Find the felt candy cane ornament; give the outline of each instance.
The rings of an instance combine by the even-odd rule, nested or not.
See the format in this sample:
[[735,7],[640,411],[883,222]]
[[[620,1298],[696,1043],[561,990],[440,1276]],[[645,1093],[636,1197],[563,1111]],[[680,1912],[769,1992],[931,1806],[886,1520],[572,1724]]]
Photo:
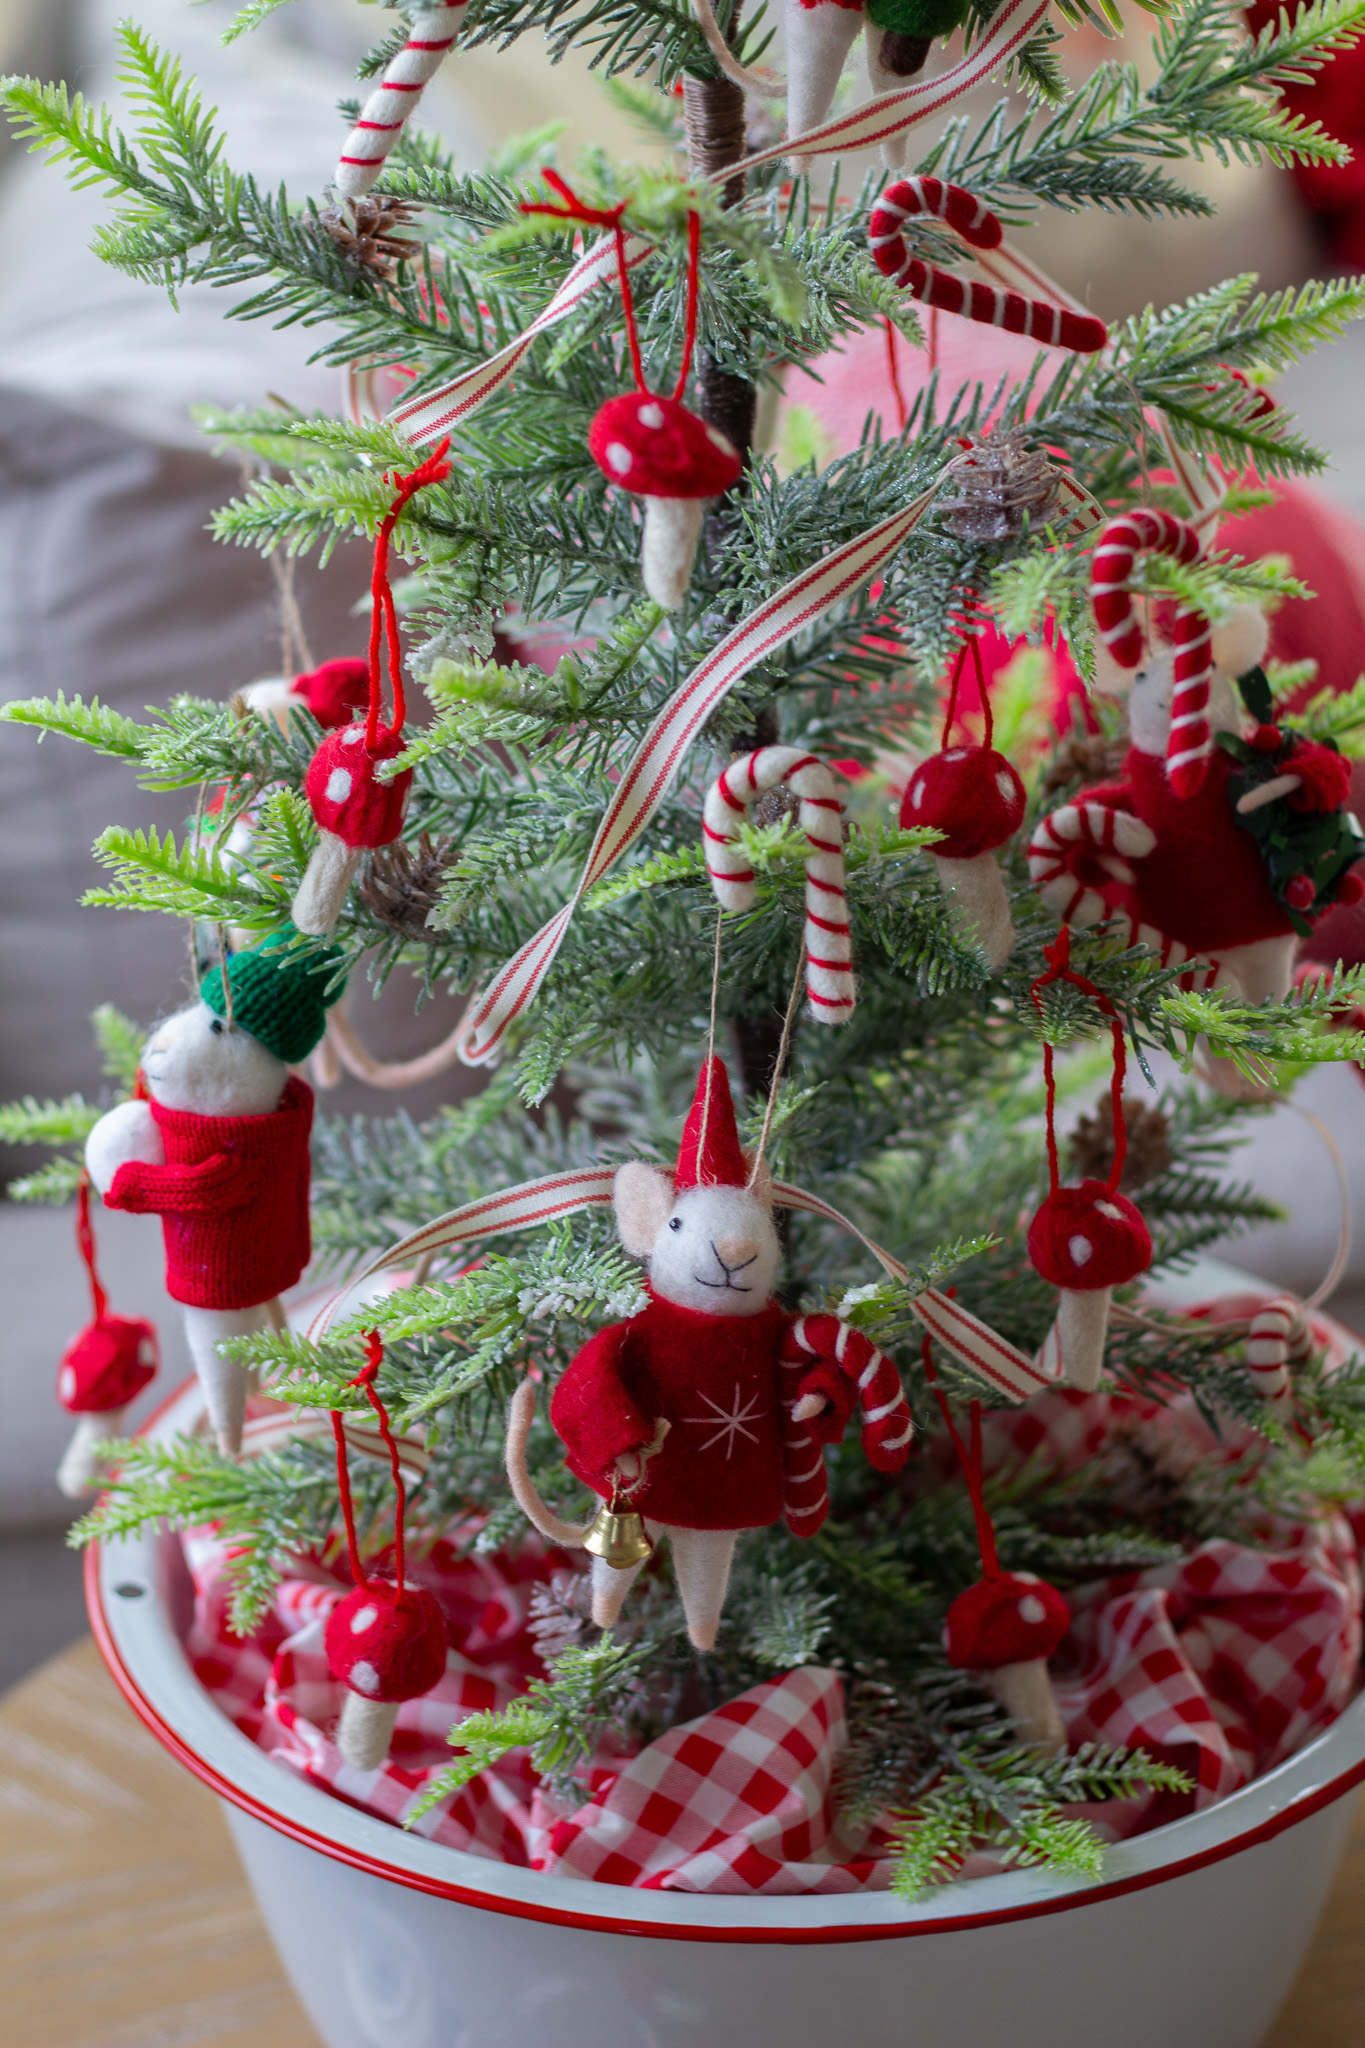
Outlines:
[[995,852],[1017,832],[1023,820],[1026,802],[1022,781],[1008,759],[993,748],[993,720],[978,642],[970,640],[985,723],[983,744],[949,746],[966,646],[959,651],[945,717],[942,749],[915,769],[901,802],[900,823],[903,828],[932,827],[944,836],[928,849],[954,923],[980,945],[991,967],[1000,967],[1013,948],[1014,933],[1008,897]]
[[90,1175],[82,1173],[77,1194],[77,1241],[92,1293],[93,1319],[68,1346],[61,1359],[56,1385],[61,1404],[76,1417],[76,1428],[57,1472],[58,1484],[64,1494],[73,1499],[91,1490],[97,1477],[102,1444],[121,1435],[128,1407],[155,1377],[159,1360],[155,1326],[144,1320],[111,1316],[97,1268],[89,1202]]
[[1291,1366],[1304,1364],[1313,1354],[1313,1340],[1305,1306],[1291,1296],[1283,1296],[1265,1305],[1252,1317],[1247,1335],[1245,1351],[1247,1370],[1252,1384],[1276,1416],[1284,1417],[1292,1406]]
[[689,215],[689,252],[684,347],[674,395],[651,392],[646,383],[638,338],[622,220],[626,206],[599,210],[585,206],[559,176],[548,168],[542,174],[563,202],[562,206],[523,203],[520,211],[609,228],[613,234],[628,347],[636,383],[635,392],[605,401],[589,429],[588,450],[608,481],[643,499],[644,509],[641,566],[646,593],[665,609],[677,609],[687,593],[706,503],[739,481],[742,460],[730,440],[683,404],[696,335],[699,284],[700,222],[696,213]]
[[1040,1363],[1084,1391],[1094,1391],[1102,1368],[1112,1289],[1136,1279],[1151,1263],[1152,1247],[1147,1228],[1134,1204],[1118,1191],[1127,1148],[1123,1095],[1126,1056],[1122,1023],[1108,997],[1070,967],[1070,932],[1065,925],[1047,952],[1048,970],[1033,983],[1030,997],[1042,1018],[1042,990],[1061,980],[1091,997],[1109,1020],[1113,1043],[1112,1101],[1114,1156],[1107,1182],[1091,1177],[1075,1187],[1061,1187],[1055,1119],[1054,1050],[1045,1038],[1043,1050],[1050,1192],[1033,1217],[1028,1234],[1028,1258],[1040,1275],[1060,1290],[1056,1319],[1040,1354]]
[[[399,836],[412,771],[381,781],[376,767],[403,752],[406,710],[401,645],[388,570],[390,537],[405,506],[418,490],[449,475],[446,440],[407,477],[386,476],[396,493],[376,537],[371,589],[372,601],[368,662],[368,708],[366,717],[331,730],[317,748],[303,785],[320,835],[292,905],[292,922],[301,933],[325,937],[334,929],[352,879],[365,851],[390,843]],[[391,723],[382,728],[381,635],[386,642],[393,707]]]
[[421,8],[411,16],[407,40],[387,65],[380,82],[365,103],[338,160],[333,181],[337,193],[349,199],[366,193],[378,179],[387,157],[417,105],[425,87],[459,36],[468,0],[455,0],[455,4]]
[[755,876],[736,835],[754,802],[766,791],[784,784],[799,801],[798,822],[807,839],[806,872],[805,978],[812,1019],[834,1025],[851,1018],[855,997],[841,832],[843,805],[839,792],[841,781],[824,762],[796,747],[770,746],[733,761],[708,789],[703,809],[703,832],[707,869],[717,899],[724,910],[743,911],[755,903]]
[[336,1448],[336,1469],[354,1590],[334,1607],[325,1629],[325,1646],[331,1677],[347,1689],[335,1739],[343,1759],[353,1770],[376,1771],[388,1753],[400,1705],[431,1691],[446,1671],[447,1631],[442,1609],[431,1591],[405,1581],[406,1488],[388,1414],[373,1385],[384,1353],[378,1331],[367,1334],[368,1363],[349,1385],[362,1388],[375,1412],[389,1457],[396,1494],[393,1580],[367,1575],[360,1556],[349,1478],[346,1438],[341,1412],[330,1411]]
[[900,180],[883,190],[869,218],[869,243],[876,267],[919,303],[1076,353],[1095,353],[1105,346],[1109,334],[1103,321],[1062,305],[1028,297],[1005,286],[961,277],[911,254],[903,228],[907,219],[924,216],[941,224],[969,249],[990,251],[1001,247],[1002,231],[996,216],[966,188],[928,176]]
[[978,1673],[1005,1706],[1021,1742],[1046,1756],[1066,1749],[1066,1739],[1046,1663],[1069,1629],[1069,1606],[1060,1591],[1030,1572],[1007,1572],[1000,1566],[992,1520],[985,1500],[980,1402],[971,1401],[969,1444],[965,1444],[934,1370],[930,1338],[922,1339],[923,1366],[966,1480],[976,1526],[983,1577],[954,1600],[948,1612],[944,1634],[948,1660],[958,1668]]

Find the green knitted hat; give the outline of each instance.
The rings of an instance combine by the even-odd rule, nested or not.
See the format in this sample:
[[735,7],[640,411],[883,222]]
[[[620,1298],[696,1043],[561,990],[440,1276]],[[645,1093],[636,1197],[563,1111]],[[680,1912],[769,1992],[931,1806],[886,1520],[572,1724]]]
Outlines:
[[876,26],[884,30],[918,38],[945,37],[960,25],[966,14],[965,0],[867,0],[866,12]]
[[[313,1051],[324,1034],[327,1007],[339,997],[340,988],[327,995],[328,982],[341,956],[333,949],[294,953],[286,951],[299,934],[287,923],[254,948],[231,955],[228,964],[233,1020],[289,1066],[300,1063]],[[228,1009],[221,966],[208,972],[200,986],[201,999],[219,1016],[227,1017]]]

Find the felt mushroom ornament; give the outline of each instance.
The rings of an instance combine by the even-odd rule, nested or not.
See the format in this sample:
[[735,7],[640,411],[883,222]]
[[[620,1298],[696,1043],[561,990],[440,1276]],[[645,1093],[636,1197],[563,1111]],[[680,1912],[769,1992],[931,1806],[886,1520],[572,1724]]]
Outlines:
[[1022,780],[1006,757],[994,749],[992,713],[976,638],[971,643],[985,724],[984,740],[980,745],[949,746],[966,646],[959,652],[946,713],[941,751],[922,762],[909,780],[900,809],[901,827],[931,827],[943,836],[928,849],[953,922],[979,945],[991,967],[1000,967],[1013,948],[1014,932],[1008,898],[996,853],[1022,825],[1026,801]]
[[396,1494],[393,1580],[368,1576],[360,1557],[341,1412],[332,1410],[338,1482],[354,1590],[334,1607],[325,1627],[325,1646],[330,1676],[346,1690],[335,1740],[345,1763],[357,1771],[378,1770],[388,1753],[400,1706],[431,1691],[446,1671],[448,1637],[444,1613],[431,1591],[407,1582],[405,1571],[406,1492],[388,1414],[373,1385],[384,1354],[378,1331],[367,1334],[368,1363],[349,1385],[362,1388],[374,1409],[389,1456]]
[[348,657],[331,660],[310,671],[291,677],[268,677],[249,684],[239,694],[247,710],[273,718],[282,731],[287,731],[289,712],[295,708],[305,708],[327,731],[346,725],[359,712],[367,710],[369,695],[369,669],[366,660]]
[[626,335],[637,389],[603,403],[589,426],[588,451],[608,481],[642,499],[644,515],[640,565],[647,594],[666,610],[677,609],[686,597],[707,502],[735,485],[743,469],[740,455],[725,434],[693,413],[683,402],[696,337],[701,223],[696,213],[689,214],[689,251],[684,343],[678,380],[672,397],[651,391],[646,384],[630,285],[622,223],[624,205],[608,210],[587,208],[555,172],[542,173],[565,205],[523,204],[522,212],[606,227],[614,233]]
[[1050,1191],[1031,1221],[1027,1239],[1029,1260],[1042,1277],[1060,1290],[1056,1319],[1042,1350],[1042,1364],[1086,1392],[1096,1388],[1102,1368],[1112,1289],[1135,1280],[1150,1265],[1153,1245],[1137,1207],[1118,1191],[1126,1154],[1126,1127],[1122,1097],[1126,1067],[1123,1028],[1111,1003],[1092,983],[1069,968],[1070,932],[1065,926],[1047,952],[1050,969],[1033,984],[1032,998],[1042,1017],[1041,990],[1062,980],[1091,996],[1110,1020],[1114,1049],[1112,1083],[1114,1155],[1108,1180],[1088,1179],[1073,1187],[1061,1187],[1055,1123],[1055,1079],[1052,1046],[1043,1042]]
[[1021,1743],[1047,1756],[1065,1750],[1066,1738],[1048,1672],[1048,1661],[1070,1627],[1070,1610],[1060,1591],[1031,1572],[1006,1572],[999,1563],[993,1525],[984,1494],[980,1403],[970,1403],[970,1441],[966,1446],[934,1372],[930,1339],[923,1339],[924,1367],[963,1471],[975,1519],[983,1576],[954,1600],[945,1619],[945,1648],[953,1666],[979,1674],[1004,1705]]
[[[311,936],[326,936],[334,929],[352,879],[365,851],[392,843],[400,834],[412,770],[381,780],[379,765],[403,753],[406,711],[401,645],[388,569],[389,542],[400,515],[416,492],[450,474],[446,440],[421,464],[406,477],[386,476],[396,492],[376,537],[371,586],[372,603],[367,673],[368,703],[365,717],[331,730],[317,748],[305,778],[304,790],[319,831],[319,840],[295,896],[291,914],[297,930]],[[392,721],[382,727],[381,639],[386,645],[392,698]]]
[[97,1269],[89,1203],[89,1175],[82,1173],[77,1196],[77,1241],[92,1293],[93,1319],[68,1346],[58,1367],[57,1390],[62,1406],[76,1417],[76,1427],[57,1472],[58,1484],[64,1494],[73,1499],[93,1489],[98,1473],[102,1444],[121,1436],[128,1407],[154,1378],[159,1364],[156,1330],[148,1321],[111,1315]]

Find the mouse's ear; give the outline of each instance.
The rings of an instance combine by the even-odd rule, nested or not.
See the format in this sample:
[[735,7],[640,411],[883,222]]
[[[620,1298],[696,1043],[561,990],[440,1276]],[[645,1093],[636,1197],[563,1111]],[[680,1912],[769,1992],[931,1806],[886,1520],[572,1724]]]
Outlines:
[[641,1161],[630,1161],[618,1168],[613,1185],[613,1204],[619,1236],[625,1249],[637,1257],[647,1258],[664,1226],[675,1201],[672,1178],[663,1170]]
[[772,1177],[766,1158],[759,1160],[756,1174],[754,1170],[754,1153],[746,1148],[743,1157],[750,1177],[747,1183],[748,1190],[770,1211],[773,1206]]

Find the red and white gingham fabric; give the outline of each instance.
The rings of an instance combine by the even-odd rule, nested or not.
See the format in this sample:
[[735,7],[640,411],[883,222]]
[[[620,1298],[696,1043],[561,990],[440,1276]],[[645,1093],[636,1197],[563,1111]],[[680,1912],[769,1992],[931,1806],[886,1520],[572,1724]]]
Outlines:
[[[1103,1579],[1069,1592],[1074,1623],[1051,1668],[1068,1739],[1139,1745],[1186,1770],[1195,1790],[1084,1809],[1108,1837],[1126,1836],[1218,1800],[1290,1754],[1340,1713],[1357,1688],[1361,1647],[1361,1577],[1352,1522],[1339,1513],[1312,1524],[1265,1523],[1262,1548],[1210,1540],[1173,1564]],[[584,1778],[584,1803],[568,1809],[541,1789],[525,1754],[515,1751],[417,1824],[427,1838],[491,1857],[595,1882],[705,1892],[826,1893],[885,1888],[890,1871],[883,1828],[852,1841],[841,1835],[830,1787],[846,1727],[839,1674],[809,1666],[763,1683],[637,1750],[605,1741]],[[349,1770],[332,1741],[342,1694],[326,1672],[324,1618],[348,1587],[327,1562],[304,1566],[282,1585],[267,1620],[246,1642],[226,1629],[228,1549],[210,1530],[184,1539],[198,1598],[186,1647],[197,1676],[237,1726],[283,1765],[366,1811],[398,1824],[451,1753],[445,1736],[466,1713],[503,1707],[543,1671],[528,1623],[533,1590],[574,1567],[535,1538],[487,1557],[460,1553],[459,1538],[438,1543],[413,1566],[446,1610],[451,1642],[445,1677],[428,1696],[401,1706],[389,1761],[375,1774]],[[1068,1387],[985,1417],[983,1449],[988,1472],[1019,1469],[1061,1477],[1137,1433],[1148,1456],[1181,1464],[1237,1456],[1246,1440],[1234,1431],[1216,1440],[1188,1399],[1165,1408],[1130,1396],[1087,1395]],[[928,1475],[945,1447],[930,1443],[919,1454]],[[1337,1334],[1315,1316],[1319,1342]]]

